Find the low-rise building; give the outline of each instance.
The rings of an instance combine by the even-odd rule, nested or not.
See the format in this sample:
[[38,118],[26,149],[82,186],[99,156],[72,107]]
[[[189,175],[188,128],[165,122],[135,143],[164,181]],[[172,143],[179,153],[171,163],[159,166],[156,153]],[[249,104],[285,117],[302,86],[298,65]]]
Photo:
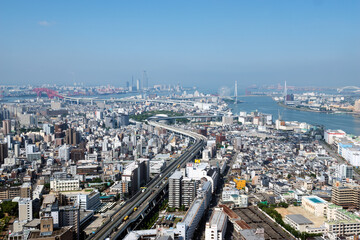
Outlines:
[[50,186],[51,190],[56,191],[70,191],[79,190],[80,188],[80,180],[76,179],[53,179],[52,181],[51,179]]

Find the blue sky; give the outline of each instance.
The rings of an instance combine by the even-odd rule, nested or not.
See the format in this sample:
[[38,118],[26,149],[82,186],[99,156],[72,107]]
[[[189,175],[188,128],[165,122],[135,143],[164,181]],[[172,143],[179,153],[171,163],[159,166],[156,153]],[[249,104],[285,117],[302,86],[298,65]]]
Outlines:
[[140,78],[143,70],[147,71],[150,84],[159,83],[181,83],[185,86],[195,86],[214,88],[232,85],[236,79],[241,86],[281,83],[286,80],[289,85],[333,86],[360,85],[360,1],[305,0],[263,1],[137,1],[37,1],[0,1],[0,84],[33,84],[54,83],[71,84],[75,81],[89,85],[106,84],[122,86],[133,77]]

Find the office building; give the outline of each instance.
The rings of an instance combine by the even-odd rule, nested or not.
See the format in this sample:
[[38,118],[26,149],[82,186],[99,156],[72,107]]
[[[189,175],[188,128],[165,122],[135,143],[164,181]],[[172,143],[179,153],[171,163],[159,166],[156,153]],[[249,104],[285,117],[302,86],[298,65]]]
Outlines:
[[331,202],[337,205],[341,206],[345,208],[359,208],[360,206],[360,186],[356,184],[346,184],[342,185],[340,184],[336,184],[332,189],[332,195]]
[[95,210],[101,205],[100,198],[100,193],[97,191],[93,191],[89,194],[77,194],[77,203],[80,208],[80,209],[89,210]]

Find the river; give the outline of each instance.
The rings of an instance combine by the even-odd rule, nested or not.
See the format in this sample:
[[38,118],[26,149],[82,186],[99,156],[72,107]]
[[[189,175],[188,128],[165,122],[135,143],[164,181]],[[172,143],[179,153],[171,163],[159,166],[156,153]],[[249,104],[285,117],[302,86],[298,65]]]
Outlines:
[[264,113],[272,114],[274,119],[278,119],[278,115],[280,114],[282,119],[286,121],[293,121],[306,122],[313,125],[324,125],[328,129],[340,129],[344,131],[349,134],[360,136],[360,118],[354,116],[350,114],[332,114],[315,112],[311,112],[301,111],[285,108],[278,105],[272,98],[265,96],[248,96],[244,97],[239,97],[239,100],[244,101],[243,103],[234,104],[232,103],[228,105],[232,110],[234,114],[239,114],[240,111],[250,112],[254,111],[258,111]]
[[[355,135],[360,136],[360,118],[354,116],[350,114],[333,114],[313,112],[300,111],[286,108],[279,106],[272,98],[265,96],[243,96],[238,99],[244,102],[236,104],[230,103],[229,106],[235,115],[239,114],[240,111],[251,112],[256,110],[260,112],[271,114],[273,115],[273,119],[278,119],[279,112],[282,119],[286,121],[293,121],[306,122],[313,125],[324,125],[328,129],[340,129],[345,131],[346,133]],[[124,94],[98,95],[90,97],[95,97],[107,99],[114,97],[115,98],[121,98],[136,95],[135,93],[128,93]],[[18,98],[10,97],[4,97],[8,102],[12,102],[16,99],[21,99],[30,98],[32,97],[22,97]],[[156,93],[159,95],[165,95],[169,92]]]

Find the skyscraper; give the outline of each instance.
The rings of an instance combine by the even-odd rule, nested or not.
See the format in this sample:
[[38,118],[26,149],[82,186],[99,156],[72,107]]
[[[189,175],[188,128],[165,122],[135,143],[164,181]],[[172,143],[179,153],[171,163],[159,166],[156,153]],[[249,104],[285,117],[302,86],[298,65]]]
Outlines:
[[136,88],[137,86],[137,91],[140,91],[141,89],[141,83],[140,79],[137,79],[137,84]]

